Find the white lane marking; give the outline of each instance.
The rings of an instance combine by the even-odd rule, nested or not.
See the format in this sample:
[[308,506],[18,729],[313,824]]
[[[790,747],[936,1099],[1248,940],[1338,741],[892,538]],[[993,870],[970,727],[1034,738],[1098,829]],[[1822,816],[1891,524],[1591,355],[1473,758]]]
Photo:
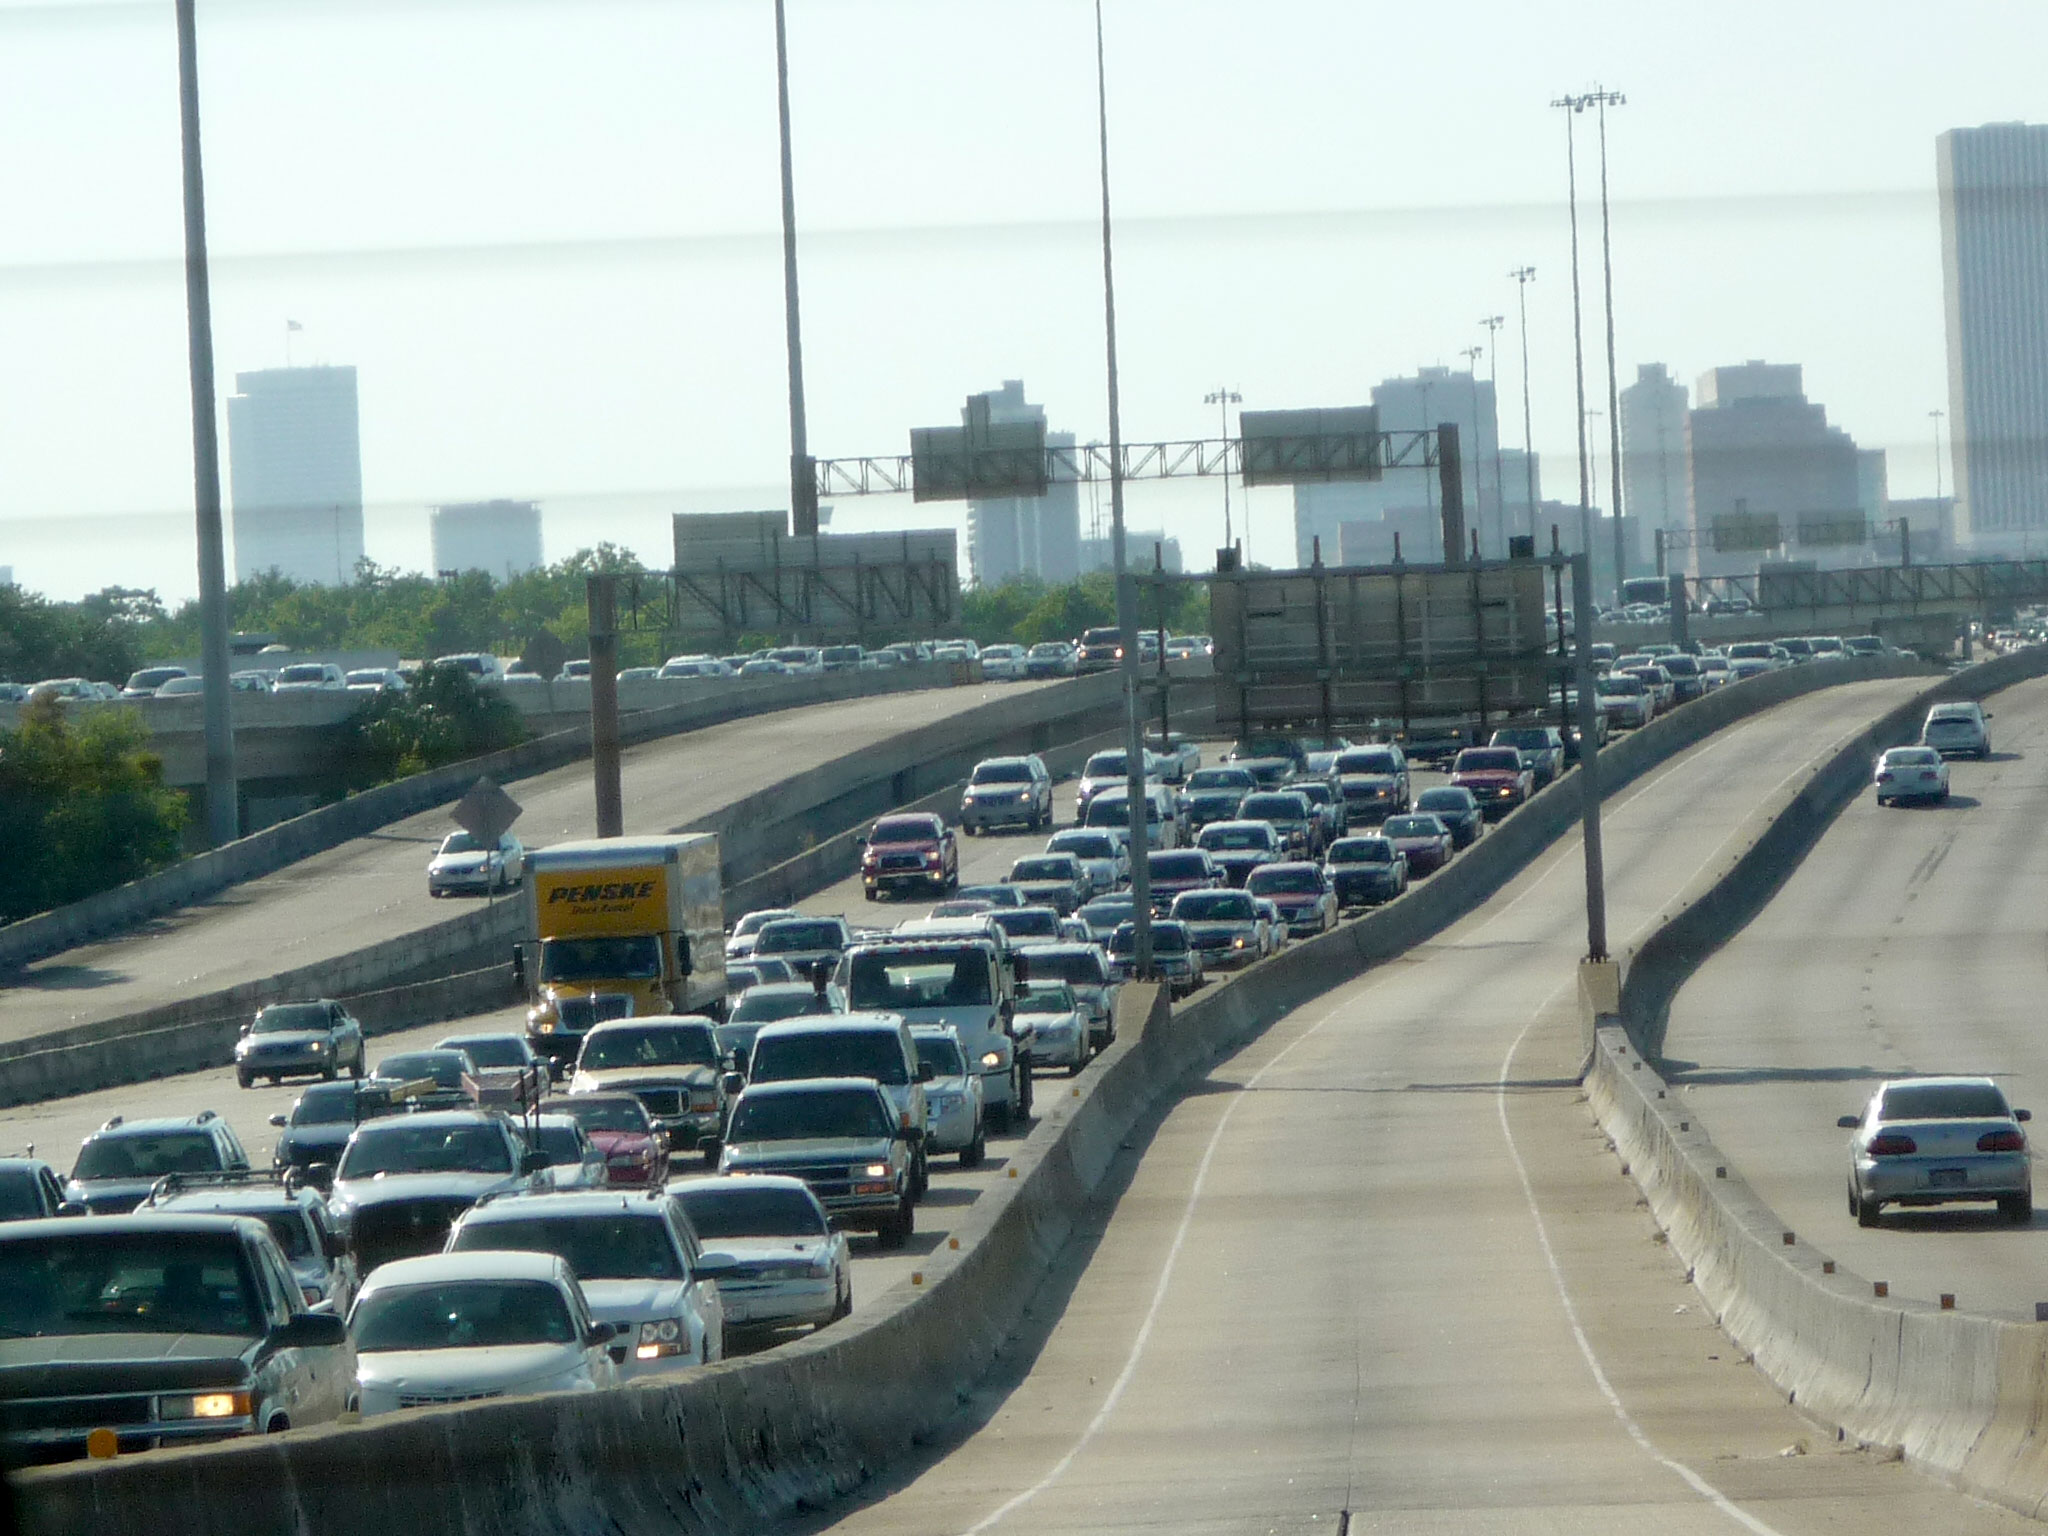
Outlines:
[[1232,1097],[1212,1131],[1199,1164],[1182,1215],[1149,1304],[1124,1365],[1101,1406],[1071,1447],[1038,1482],[1017,1494],[966,1531],[964,1536],[979,1536],[1054,1485],[1105,1426],[1134,1377],[1170,1285],[1216,1152],[1234,1113],[1267,1073],[1357,1001],[1357,995],[1374,990],[1389,971],[1368,972],[1371,982],[1325,1012],[1315,1023],[1258,1069]]
[[1583,1328],[1542,1217],[1527,1169],[1514,1137],[1507,1114],[1507,1086],[1513,1062],[1529,1032],[1567,988],[1560,984],[1531,1016],[1504,1056],[1497,1078],[1496,1107],[1503,1136],[1520,1181],[1539,1243],[1572,1335],[1596,1385],[1622,1428],[1643,1453],[1673,1473],[1720,1513],[1757,1536],[1784,1536],[1780,1531],[1747,1512],[1685,1464],[1661,1451],[1629,1412],[1607,1376]]

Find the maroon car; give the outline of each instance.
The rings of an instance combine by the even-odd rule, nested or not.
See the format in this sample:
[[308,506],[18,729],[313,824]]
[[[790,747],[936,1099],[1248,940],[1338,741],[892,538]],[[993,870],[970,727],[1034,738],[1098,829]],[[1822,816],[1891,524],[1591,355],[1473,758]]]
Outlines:
[[1488,820],[1496,819],[1524,803],[1534,793],[1534,774],[1518,748],[1511,747],[1466,748],[1457,754],[1449,779],[1449,785],[1469,790]]
[[607,1185],[657,1187],[665,1183],[668,1174],[669,1154],[666,1137],[659,1133],[639,1098],[627,1093],[570,1094],[547,1101],[550,1112],[564,1114],[576,1120],[592,1144],[604,1154]]
[[1447,863],[1452,853],[1453,839],[1451,832],[1439,818],[1430,814],[1409,814],[1391,817],[1384,823],[1381,832],[1407,858],[1410,875],[1433,873]]
[[870,833],[860,863],[865,896],[870,901],[907,885],[942,892],[958,887],[958,852],[955,834],[937,814],[909,813],[886,816],[877,821]]

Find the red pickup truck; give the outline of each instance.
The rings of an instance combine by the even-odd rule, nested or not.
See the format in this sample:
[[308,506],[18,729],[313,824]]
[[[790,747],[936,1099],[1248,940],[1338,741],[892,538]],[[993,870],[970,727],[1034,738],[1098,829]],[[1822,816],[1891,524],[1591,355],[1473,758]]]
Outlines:
[[1524,803],[1534,792],[1533,772],[1519,750],[1512,747],[1484,747],[1461,750],[1454,761],[1449,781],[1453,787],[1463,787],[1471,792],[1487,820],[1495,820]]
[[957,888],[959,875],[958,852],[955,834],[937,814],[909,813],[882,817],[871,830],[860,863],[865,896],[870,901],[906,885],[942,892]]

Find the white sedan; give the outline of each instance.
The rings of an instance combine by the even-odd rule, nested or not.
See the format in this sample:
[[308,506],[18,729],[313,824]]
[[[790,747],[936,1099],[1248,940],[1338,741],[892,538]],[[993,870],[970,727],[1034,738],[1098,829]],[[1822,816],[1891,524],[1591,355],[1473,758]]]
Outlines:
[[797,1326],[824,1327],[852,1311],[852,1287],[848,1238],[833,1227],[816,1197],[799,1178],[759,1175],[741,1179],[707,1176],[675,1180],[668,1187],[704,1246],[699,1260],[703,1274],[717,1283],[728,1329],[745,1331]]
[[493,1251],[436,1255],[393,1261],[379,1267],[360,1291],[348,1321],[356,1345],[359,1403],[365,1417],[395,1410],[507,1395],[594,1390],[616,1384],[611,1325],[595,1323],[574,1271],[554,1254]]
[[1949,767],[1938,750],[1927,745],[1890,748],[1880,756],[1873,771],[1876,799],[1878,806],[1912,800],[1945,802],[1950,792]]

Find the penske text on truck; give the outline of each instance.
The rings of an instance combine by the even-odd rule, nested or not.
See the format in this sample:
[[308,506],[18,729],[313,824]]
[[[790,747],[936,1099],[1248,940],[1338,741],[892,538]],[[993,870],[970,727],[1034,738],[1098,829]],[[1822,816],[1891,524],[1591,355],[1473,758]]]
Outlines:
[[714,833],[574,841],[535,850],[529,856],[529,885],[534,917],[534,936],[516,952],[515,967],[530,988],[527,1034],[534,1051],[558,1066],[573,1063],[585,1032],[595,1023],[617,1018],[721,1011],[724,1003],[723,914],[718,841]]

